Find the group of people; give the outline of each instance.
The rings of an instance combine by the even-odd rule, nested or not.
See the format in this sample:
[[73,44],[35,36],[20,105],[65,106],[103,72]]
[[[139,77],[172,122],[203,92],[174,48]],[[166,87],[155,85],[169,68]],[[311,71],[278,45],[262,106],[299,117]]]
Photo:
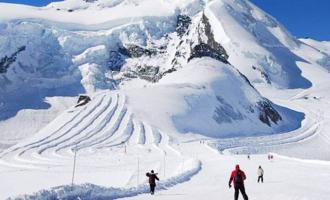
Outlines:
[[[245,172],[241,170],[239,165],[236,165],[235,168],[236,169],[232,171],[229,181],[229,188],[233,187],[232,186],[232,182],[234,185],[235,192],[234,195],[234,199],[237,200],[238,200],[239,194],[240,191],[242,195],[244,199],[244,200],[248,200],[248,197],[245,190],[244,182],[246,178]],[[150,191],[151,195],[153,195],[155,191],[156,184],[156,180],[159,181],[159,178],[157,177],[157,173],[154,173],[154,171],[152,169],[151,172],[146,173],[146,175],[149,179]],[[260,180],[262,184],[263,183],[263,179],[264,171],[261,166],[259,166],[257,171],[258,179],[257,181],[259,184]]]
[[[233,186],[231,185],[233,182],[235,191],[234,195],[234,199],[237,200],[238,200],[239,193],[240,191],[242,195],[244,200],[248,200],[248,197],[245,191],[244,181],[246,178],[245,172],[241,170],[239,165],[236,165],[235,169],[236,170],[232,171],[229,181],[229,188],[231,188]],[[259,184],[260,180],[262,184],[263,183],[263,179],[264,171],[261,166],[259,166],[257,171],[258,179],[257,181]]]
[[268,160],[273,160],[274,158],[275,157],[271,154],[268,155]]

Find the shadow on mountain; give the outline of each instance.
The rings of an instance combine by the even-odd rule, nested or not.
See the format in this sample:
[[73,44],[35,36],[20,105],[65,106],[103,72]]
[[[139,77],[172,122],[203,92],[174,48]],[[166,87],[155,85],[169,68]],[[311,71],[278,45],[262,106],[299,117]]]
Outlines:
[[32,88],[27,86],[11,92],[5,93],[0,94],[0,121],[6,120],[16,116],[19,111],[27,109],[40,110],[49,109],[51,106],[46,100],[47,97],[54,97],[58,96],[69,97],[77,96],[80,94],[85,92],[85,89],[78,83],[73,85],[57,88]]

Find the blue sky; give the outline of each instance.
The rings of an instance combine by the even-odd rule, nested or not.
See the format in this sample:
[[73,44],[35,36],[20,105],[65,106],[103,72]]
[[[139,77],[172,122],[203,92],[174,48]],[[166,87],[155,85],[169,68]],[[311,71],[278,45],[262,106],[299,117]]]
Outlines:
[[[285,26],[294,35],[298,37],[310,37],[314,38],[318,40],[330,40],[330,0],[250,0],[255,4],[273,16]],[[0,0],[0,2],[20,3],[33,5],[40,6],[46,5],[55,0]]]
[[310,37],[314,38],[318,40],[330,40],[330,0],[250,0],[262,9],[273,16],[285,26],[294,35],[298,37]]
[[0,0],[0,2],[16,3],[25,4],[37,6],[43,6],[49,4],[51,2],[58,1],[62,1],[60,0]]

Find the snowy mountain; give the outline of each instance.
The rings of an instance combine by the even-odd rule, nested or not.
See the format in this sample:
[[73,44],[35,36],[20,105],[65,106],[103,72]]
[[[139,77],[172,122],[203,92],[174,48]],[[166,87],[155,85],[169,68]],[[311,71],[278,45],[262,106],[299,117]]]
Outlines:
[[[215,171],[216,165],[209,163],[210,158],[220,156],[218,152],[225,154],[242,154],[275,152],[289,156],[313,159],[330,159],[328,146],[330,135],[325,132],[329,115],[326,109],[330,101],[327,91],[329,86],[330,46],[328,42],[320,42],[310,39],[296,39],[275,19],[246,0],[67,0],[60,2],[55,2],[41,8],[5,3],[0,4],[0,170],[20,169],[29,170],[26,174],[9,173],[4,176],[4,180],[21,175],[29,181],[34,174],[41,181],[43,171],[48,170],[48,182],[27,187],[21,186],[14,189],[0,189],[4,198],[59,185],[67,184],[66,176],[70,175],[72,157],[75,150],[86,159],[82,162],[79,183],[90,183],[114,187],[109,189],[92,185],[76,186],[77,193],[81,193],[81,187],[104,194],[107,199],[134,196],[146,192],[144,181],[139,179],[140,168],[136,169],[135,164],[136,157],[146,158],[141,164],[142,169],[153,168],[163,172],[164,179],[166,169],[172,173],[160,184],[164,189],[187,181],[201,171],[204,164]],[[70,199],[66,186],[45,192],[48,198]],[[113,179],[109,183],[103,179],[105,168],[110,168]],[[79,94],[90,97],[89,101],[76,105]],[[224,159],[232,164],[235,159],[221,155],[219,163]],[[22,197],[22,199],[42,199],[42,192],[35,197]],[[164,156],[168,156],[170,167],[164,161],[158,162]],[[281,167],[288,163],[283,155]],[[208,140],[207,145],[200,147],[201,141]],[[56,177],[58,171],[66,172]],[[98,175],[90,175],[93,169]],[[320,174],[313,174],[316,180]],[[237,158],[252,168],[250,164]],[[126,158],[122,153],[124,146]],[[263,162],[261,155],[257,160]]]
[[[9,120],[23,109],[45,109],[51,106],[43,101],[45,97],[56,96],[76,96],[80,93],[90,93],[104,89],[124,88],[128,84],[138,88],[137,79],[143,85],[158,82],[165,76],[185,67],[193,58],[210,57],[226,64],[230,64],[241,73],[227,75],[229,79],[248,80],[243,82],[244,87],[253,87],[250,82],[254,84],[260,82],[286,88],[307,87],[311,83],[302,77],[296,65],[292,64],[297,57],[289,49],[299,48],[300,42],[296,40],[280,25],[273,19],[248,2],[242,1],[143,1],[96,1],[90,2],[74,0],[53,3],[41,9],[31,7],[6,4],[1,5],[5,11],[1,16],[4,21],[1,26],[1,84],[3,108],[2,119]],[[219,137],[224,134],[228,136],[241,133],[245,135],[249,132],[255,134],[281,132],[299,127],[302,116],[296,118],[296,114],[286,111],[277,111],[272,103],[259,97],[252,99],[246,96],[244,101],[234,104],[229,96],[234,94],[213,96],[212,111],[198,110],[205,113],[206,120],[214,124],[206,130],[199,128],[198,133]],[[8,94],[18,93],[28,100],[20,103],[12,103],[13,98],[18,102],[21,97],[14,97]],[[247,119],[259,124],[249,130],[244,125]],[[156,13],[144,12],[157,4],[163,5]],[[41,124],[23,135],[31,135],[45,124]],[[241,125],[245,133],[231,125],[233,120]],[[189,127],[181,130],[194,131],[198,129]],[[131,11],[123,16],[122,10]],[[245,109],[238,108],[236,104],[241,104]],[[247,116],[255,112],[253,119]],[[4,123],[5,130],[11,130]],[[29,123],[26,115],[22,117]],[[219,115],[219,108],[224,114]],[[4,136],[11,133],[4,131]],[[16,14],[8,14],[6,10]],[[232,86],[230,81],[226,87]],[[200,62],[199,65],[208,65]],[[24,92],[18,92],[21,88]],[[33,94],[37,90],[37,95]]]

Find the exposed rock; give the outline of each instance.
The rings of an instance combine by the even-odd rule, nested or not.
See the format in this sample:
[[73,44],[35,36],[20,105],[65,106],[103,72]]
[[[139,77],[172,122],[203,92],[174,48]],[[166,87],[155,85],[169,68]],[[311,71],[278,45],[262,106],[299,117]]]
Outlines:
[[162,77],[163,76],[170,73],[177,71],[178,70],[174,68],[170,68],[172,69],[169,69],[162,73]]
[[246,82],[246,83],[250,85],[250,88],[251,86],[254,90],[255,88],[251,83],[249,79],[242,73],[238,70],[235,68],[235,70],[237,70],[237,71],[240,75]]
[[15,62],[18,54],[26,49],[26,48],[27,47],[23,46],[19,48],[18,49],[18,50],[12,54],[12,55],[8,57],[8,56],[3,57],[0,61],[0,74],[2,73],[6,73],[8,68],[9,68],[11,64]]
[[270,100],[265,99],[264,100],[257,103],[257,106],[259,110],[260,114],[259,113],[259,118],[261,121],[269,126],[271,126],[271,122],[277,124],[277,122],[282,120],[282,118],[278,112],[274,109],[269,101]]
[[203,12],[203,14],[201,20],[201,21],[198,26],[198,43],[196,46],[192,46],[191,56],[189,57],[188,61],[194,58],[198,58],[208,56],[227,64],[228,63],[228,57],[229,57],[226,51],[220,44],[215,41],[214,37],[209,20]]
[[177,33],[180,38],[180,42],[178,42],[175,55],[171,62],[174,69],[175,68],[179,68],[183,66],[193,58],[210,57],[220,61],[227,64],[228,63],[228,55],[224,48],[217,42],[215,41],[214,37],[209,20],[203,12],[200,21],[196,24],[192,25],[191,20],[189,16],[181,15],[178,16],[178,22]]
[[209,45],[207,44],[202,43],[200,44],[195,46],[192,50],[191,56],[188,58],[188,62],[189,61],[194,58],[209,57],[210,57],[223,62],[226,63],[228,63],[227,59],[225,56],[225,54],[223,54],[218,51],[214,49]]
[[182,14],[178,15],[177,20],[176,30],[177,34],[181,37],[182,36],[186,33],[188,29],[191,24],[192,21],[190,17],[186,15],[180,15]]
[[138,58],[144,56],[149,56],[155,55],[157,54],[157,50],[153,49],[148,49],[137,45],[131,44],[127,44],[129,45],[125,45],[125,47],[123,47],[119,48],[119,53],[120,53],[128,57],[133,58]]
[[[200,19],[200,22],[192,25],[192,19],[186,15],[178,15],[177,22],[176,32],[169,36],[165,36],[160,41],[162,42],[149,43],[149,47],[140,46],[135,44],[124,44],[115,51],[110,51],[109,69],[113,71],[119,71],[123,74],[124,78],[135,78],[137,77],[152,82],[157,82],[164,76],[175,71],[186,64],[193,58],[208,57],[227,63],[228,56],[224,48],[220,44],[215,41],[208,18],[203,14]],[[156,67],[154,63],[158,63],[160,58],[163,60],[161,64],[166,65],[166,60],[171,59],[171,66],[162,71],[158,64]],[[168,53],[172,51],[170,48],[174,46],[176,48],[174,55]],[[169,43],[172,36],[173,41],[177,41],[177,43]],[[124,66],[124,70],[122,71],[123,66]]]
[[152,82],[157,82],[162,76],[161,72],[160,74],[159,71],[159,67],[157,66],[139,66],[137,70],[135,71],[131,71],[124,73],[124,76],[127,78],[134,78],[138,77],[145,80]]
[[91,98],[88,96],[84,95],[80,95],[78,101],[77,100],[77,105],[74,107],[77,107],[85,105],[91,101]]

